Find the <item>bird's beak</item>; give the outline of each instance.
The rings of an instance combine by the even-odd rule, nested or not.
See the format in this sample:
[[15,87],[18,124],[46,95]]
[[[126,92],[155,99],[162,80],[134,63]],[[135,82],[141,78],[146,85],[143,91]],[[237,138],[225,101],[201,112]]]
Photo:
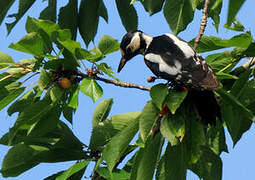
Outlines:
[[127,61],[124,57],[122,57],[119,64],[118,69],[118,74],[120,72],[125,65]]

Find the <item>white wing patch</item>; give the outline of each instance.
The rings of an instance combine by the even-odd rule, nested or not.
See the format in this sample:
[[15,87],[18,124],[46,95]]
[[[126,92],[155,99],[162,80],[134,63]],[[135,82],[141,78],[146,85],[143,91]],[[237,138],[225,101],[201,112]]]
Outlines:
[[174,66],[171,66],[166,63],[161,57],[160,55],[150,53],[145,55],[145,59],[151,62],[156,63],[159,65],[159,70],[162,72],[164,72],[168,74],[173,75],[173,76],[179,74],[177,73],[181,73],[181,70],[182,66],[180,62],[176,60],[174,62]]
[[193,56],[195,55],[195,53],[193,49],[188,45],[189,44],[185,42],[180,40],[175,36],[172,34],[166,33],[168,34],[164,34],[173,40],[174,41],[174,45],[175,43],[181,50],[184,54],[187,59],[188,59]]

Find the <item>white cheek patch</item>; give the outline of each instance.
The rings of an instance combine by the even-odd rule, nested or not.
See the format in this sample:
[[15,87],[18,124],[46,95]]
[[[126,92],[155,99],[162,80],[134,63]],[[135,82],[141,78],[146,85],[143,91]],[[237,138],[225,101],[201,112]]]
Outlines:
[[173,76],[179,74],[177,73],[181,73],[181,70],[182,66],[180,62],[178,61],[174,61],[174,64],[176,65],[172,66],[168,65],[161,57],[160,55],[150,53],[146,55],[145,54],[145,59],[151,62],[156,63],[159,65],[159,70],[162,72],[164,72],[168,74],[173,75]]
[[189,44],[185,42],[180,40],[175,36],[172,34],[168,34],[168,33],[164,35],[168,36],[170,38],[174,41],[174,45],[175,43],[181,50],[184,54],[187,59],[195,55],[195,53],[193,49],[188,45]]
[[136,52],[135,51],[140,48],[140,37],[138,32],[136,32],[132,38],[131,41],[127,47],[127,48],[131,48],[132,52]]

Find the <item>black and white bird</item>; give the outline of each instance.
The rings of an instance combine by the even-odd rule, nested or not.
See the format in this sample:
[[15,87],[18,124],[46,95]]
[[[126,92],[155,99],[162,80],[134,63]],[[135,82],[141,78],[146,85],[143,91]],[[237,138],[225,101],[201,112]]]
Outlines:
[[149,68],[157,77],[165,79],[178,86],[185,87],[189,89],[188,97],[192,99],[192,101],[195,105],[200,116],[200,121],[205,124],[216,124],[216,117],[221,118],[220,108],[214,95],[213,91],[219,87],[219,82],[215,74],[203,58],[185,41],[171,34],[166,34],[155,37],[150,36],[138,30],[127,33],[123,38],[120,45],[120,49],[122,56],[118,69],[119,73],[127,62],[135,56],[139,54],[143,54],[145,63]]

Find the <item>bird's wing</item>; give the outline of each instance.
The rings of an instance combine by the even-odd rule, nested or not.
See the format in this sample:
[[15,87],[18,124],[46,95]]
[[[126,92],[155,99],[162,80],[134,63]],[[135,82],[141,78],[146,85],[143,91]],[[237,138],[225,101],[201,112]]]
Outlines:
[[199,88],[213,90],[218,88],[219,84],[217,78],[210,67],[202,57],[198,54],[195,51],[188,43],[180,39],[173,35],[163,35],[156,38],[154,43],[152,42],[151,46],[148,52],[146,52],[145,59],[152,63],[158,64],[158,71],[161,77],[165,79],[172,80],[187,86],[194,88]]

